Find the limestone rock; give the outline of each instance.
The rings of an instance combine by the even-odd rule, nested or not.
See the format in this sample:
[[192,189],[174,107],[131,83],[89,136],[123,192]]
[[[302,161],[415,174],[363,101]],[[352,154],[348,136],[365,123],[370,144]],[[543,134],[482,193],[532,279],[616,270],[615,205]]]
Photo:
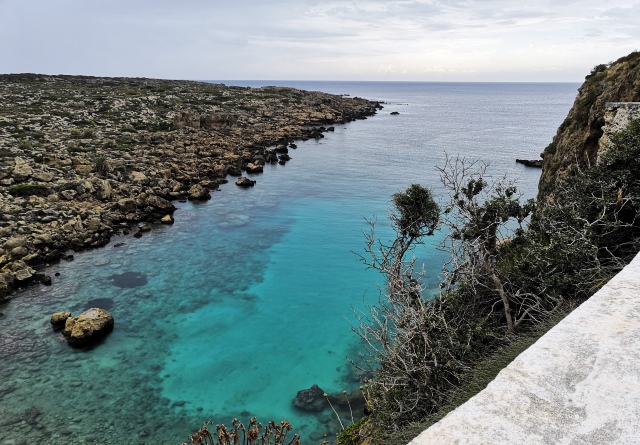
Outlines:
[[112,195],[113,195],[113,191],[108,181],[101,179],[97,179],[96,184],[93,185],[96,187],[96,194],[99,199],[104,201],[111,199]]
[[131,173],[131,177],[133,181],[133,182],[137,183],[144,184],[148,183],[148,178],[143,172],[135,171]]
[[51,182],[54,178],[54,174],[49,172],[37,172],[32,174],[32,179],[43,182]]
[[31,167],[26,159],[20,157],[16,157],[14,163],[15,161],[14,167],[12,173],[13,178],[17,181],[23,181],[27,179],[32,175],[33,171]]
[[256,183],[256,181],[245,177],[241,177],[236,180],[236,185],[237,185],[241,187],[253,187]]
[[188,198],[191,200],[206,200],[211,199],[211,195],[208,190],[199,184],[195,184],[188,190]]
[[174,219],[171,214],[167,214],[161,219],[161,223],[164,224],[172,224],[174,223]]
[[172,212],[175,208],[169,201],[156,195],[152,195],[147,197],[146,201],[146,205],[163,212]]
[[78,193],[74,190],[65,190],[60,192],[60,196],[62,196],[62,198],[68,201],[70,201],[74,199],[77,194]]
[[15,261],[11,266],[11,270],[13,274],[15,281],[22,282],[27,282],[33,277],[36,272],[35,270],[24,263],[24,261]]
[[263,172],[263,167],[262,165],[258,165],[253,163],[248,163],[245,169],[247,172],[248,173],[259,173]]
[[71,311],[63,311],[54,313],[51,317],[50,322],[54,330],[61,330],[65,327],[66,321],[71,315]]
[[120,199],[117,203],[117,207],[123,212],[126,213],[130,213],[135,211],[136,209],[136,203],[134,199],[130,198],[122,198],[124,199]]
[[114,320],[111,314],[105,310],[98,308],[91,308],[77,316],[67,318],[63,332],[69,344],[73,346],[86,346],[91,344],[102,338],[112,331],[114,326]]
[[8,251],[12,250],[16,248],[23,247],[26,245],[27,241],[27,237],[23,236],[13,236],[6,241],[3,246],[2,246],[4,250]]

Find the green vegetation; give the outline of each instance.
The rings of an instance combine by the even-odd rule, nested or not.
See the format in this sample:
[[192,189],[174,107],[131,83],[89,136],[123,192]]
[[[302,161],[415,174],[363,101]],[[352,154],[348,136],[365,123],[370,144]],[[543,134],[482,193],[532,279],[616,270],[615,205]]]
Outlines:
[[346,427],[338,433],[337,444],[340,445],[359,445],[361,441],[360,432],[361,428],[366,424],[367,420],[365,417],[358,422],[350,425]]
[[17,184],[9,187],[8,192],[13,196],[19,197],[36,196],[46,196],[49,192],[49,188],[43,184],[31,183],[27,183],[23,184]]
[[[367,265],[382,272],[387,282],[378,302],[362,315],[355,330],[364,341],[368,353],[355,366],[373,375],[367,403],[372,412],[357,433],[351,428],[344,438],[368,438],[373,443],[394,443],[410,425],[427,426],[483,388],[503,367],[560,319],[601,287],[640,251],[640,122],[635,122],[612,138],[612,144],[596,164],[567,178],[557,186],[551,200],[537,210],[534,201],[521,202],[515,185],[506,178],[491,182],[487,181],[486,165],[461,158],[448,158],[445,166],[439,169],[442,182],[450,194],[439,223],[434,213],[438,209],[429,192],[416,184],[394,196],[391,220],[397,238],[386,245],[374,240],[374,223],[367,236]],[[416,273],[413,248],[439,224],[447,228],[446,237],[439,247],[451,255],[444,267],[440,294],[426,299],[420,273]]]
[[111,170],[111,166],[108,158],[105,154],[97,156],[93,163],[93,170],[97,173],[104,176]]

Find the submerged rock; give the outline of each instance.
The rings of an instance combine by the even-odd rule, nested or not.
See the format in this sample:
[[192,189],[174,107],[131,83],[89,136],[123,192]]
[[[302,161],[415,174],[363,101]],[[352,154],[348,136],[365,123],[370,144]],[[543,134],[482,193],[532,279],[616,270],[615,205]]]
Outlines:
[[114,320],[111,314],[104,309],[96,308],[91,308],[78,316],[67,318],[63,332],[69,344],[73,346],[86,346],[91,344],[102,338],[112,331],[114,326]]
[[311,388],[299,391],[293,401],[293,406],[296,408],[304,411],[319,412],[327,408],[327,403],[324,399],[324,391],[315,383]]
[[143,286],[147,284],[147,278],[145,275],[138,272],[127,272],[120,274],[115,274],[106,278],[115,286],[122,288],[131,288]]
[[111,310],[114,306],[114,301],[110,298],[103,297],[101,298],[95,298],[88,301],[83,305],[82,304],[81,308],[94,307],[98,307],[107,311]]

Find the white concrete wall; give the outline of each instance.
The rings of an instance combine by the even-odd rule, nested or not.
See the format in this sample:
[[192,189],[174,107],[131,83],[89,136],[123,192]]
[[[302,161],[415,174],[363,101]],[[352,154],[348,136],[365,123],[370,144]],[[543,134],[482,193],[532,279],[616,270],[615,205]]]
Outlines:
[[410,445],[484,444],[516,444],[520,445],[555,444],[623,444],[640,445],[640,254],[605,286],[519,356],[506,368],[481,392],[410,442]]

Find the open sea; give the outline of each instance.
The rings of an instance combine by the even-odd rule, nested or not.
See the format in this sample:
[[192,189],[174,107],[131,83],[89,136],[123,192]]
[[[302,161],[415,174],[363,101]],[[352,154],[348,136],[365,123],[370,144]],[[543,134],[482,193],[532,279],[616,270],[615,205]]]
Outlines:
[[[570,109],[579,83],[467,83],[220,81],[227,84],[244,86],[281,85],[384,101],[384,108],[374,117],[335,127],[323,140],[299,142],[288,165],[268,165],[263,174],[249,175],[258,182],[253,189],[240,189],[231,180],[205,204],[177,203],[174,226],[159,226],[141,238],[115,237],[105,248],[74,254],[76,260],[53,265],[45,272],[55,279],[52,287],[29,287],[0,308],[0,444],[181,444],[207,420],[229,425],[234,416],[247,423],[252,415],[262,421],[287,419],[306,445],[332,438],[339,426],[329,406],[315,415],[295,410],[291,403],[298,391],[316,384],[329,394],[358,389],[359,380],[347,360],[358,356],[359,344],[351,329],[355,312],[376,301],[381,277],[361,264],[356,253],[364,253],[367,220],[377,220],[377,236],[384,240],[392,236],[386,216],[391,195],[417,182],[443,194],[435,167],[443,165],[445,153],[489,161],[492,175],[516,178],[526,197],[535,197],[540,171],[515,164],[515,158],[537,159]],[[90,350],[72,349],[49,325],[51,313],[69,309],[75,315],[90,307],[103,307],[115,316],[115,329],[102,343]],[[415,253],[426,269],[426,288],[436,290],[444,255],[428,244]],[[139,280],[119,280],[119,275],[134,271]],[[349,412],[342,412],[343,424],[351,423]]]

